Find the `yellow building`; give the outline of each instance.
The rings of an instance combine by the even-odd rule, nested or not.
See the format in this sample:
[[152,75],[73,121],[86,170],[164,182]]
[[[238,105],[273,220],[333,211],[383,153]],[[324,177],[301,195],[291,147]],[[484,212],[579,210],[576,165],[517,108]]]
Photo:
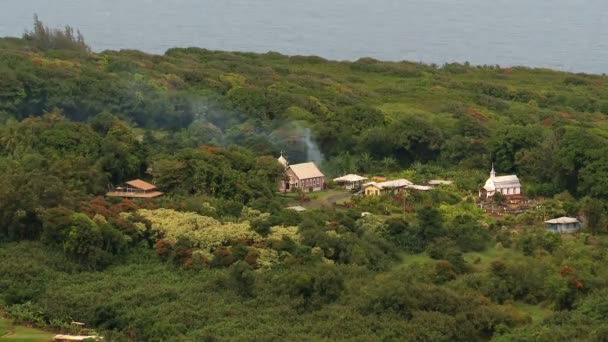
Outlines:
[[366,196],[377,196],[381,195],[381,194],[384,189],[376,183],[369,183],[364,186],[364,192]]
[[364,192],[366,196],[379,196],[382,194],[392,192],[398,192],[411,186],[414,184],[406,179],[399,179],[396,180],[378,183],[374,182],[367,183],[363,185]]

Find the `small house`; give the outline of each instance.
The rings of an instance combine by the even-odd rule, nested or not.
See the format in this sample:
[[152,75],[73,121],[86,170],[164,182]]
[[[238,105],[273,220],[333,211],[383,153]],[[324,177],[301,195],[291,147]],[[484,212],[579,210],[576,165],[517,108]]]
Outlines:
[[139,179],[129,181],[120,186],[114,188],[105,195],[111,197],[136,198],[154,198],[163,195],[163,193],[157,190],[156,186]]
[[363,186],[364,194],[367,196],[379,196],[383,193],[385,189],[380,185],[378,183],[372,182],[368,183]]
[[493,164],[490,175],[484,186],[480,189],[479,193],[479,197],[483,199],[488,199],[493,197],[496,193],[500,193],[506,197],[521,197],[521,183],[516,175],[496,176]]
[[364,194],[367,196],[378,196],[385,193],[396,192],[402,191],[406,188],[414,184],[406,179],[397,179],[399,180],[388,181],[379,183],[373,182],[367,183],[363,185]]
[[580,230],[582,226],[580,221],[576,218],[566,217],[562,217],[546,221],[545,222],[548,231],[559,233],[572,233],[576,232]]
[[285,169],[286,178],[280,182],[279,189],[282,192],[286,192],[293,191],[300,188],[303,191],[320,191],[326,189],[326,179],[324,174],[322,173],[314,162],[310,162],[298,164],[290,165],[287,160],[282,154],[278,159],[278,161]]
[[349,174],[332,180],[334,181],[334,182],[348,190],[357,189],[361,188],[362,183],[367,180],[369,179],[355,174]]

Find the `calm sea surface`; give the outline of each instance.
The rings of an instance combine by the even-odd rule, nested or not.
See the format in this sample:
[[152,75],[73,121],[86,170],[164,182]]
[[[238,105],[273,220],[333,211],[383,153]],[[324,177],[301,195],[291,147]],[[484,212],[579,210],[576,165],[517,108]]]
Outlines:
[[80,29],[94,50],[130,48],[161,54],[168,48],[196,46],[210,49],[264,52],[271,50],[287,54],[319,55],[327,58],[351,60],[366,56],[389,60],[409,60],[440,64],[453,61],[483,64],[517,65],[547,67],[579,72],[608,73],[608,0],[293,0],[0,0],[0,36],[18,36],[31,25],[33,13],[37,13],[43,21],[52,26],[69,24]]

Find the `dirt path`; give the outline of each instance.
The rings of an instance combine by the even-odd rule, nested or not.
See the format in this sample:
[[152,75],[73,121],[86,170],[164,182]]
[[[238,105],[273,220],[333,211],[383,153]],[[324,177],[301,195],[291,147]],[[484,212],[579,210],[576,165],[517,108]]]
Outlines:
[[336,202],[352,197],[353,194],[345,190],[331,190],[322,192],[306,194],[314,198],[307,202],[303,202],[297,201],[295,197],[291,196],[291,205],[300,205],[306,208],[320,208],[326,206],[332,207]]
[[330,196],[326,198],[326,202],[327,202],[332,205],[336,203],[341,200],[349,198],[353,196],[353,194],[349,192],[344,192],[346,193],[342,193]]

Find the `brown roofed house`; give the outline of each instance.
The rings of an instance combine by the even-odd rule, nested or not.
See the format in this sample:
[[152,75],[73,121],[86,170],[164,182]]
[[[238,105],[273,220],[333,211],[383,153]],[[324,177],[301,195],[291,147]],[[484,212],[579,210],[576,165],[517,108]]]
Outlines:
[[281,192],[286,192],[300,189],[303,191],[320,191],[326,188],[326,180],[325,176],[318,168],[315,163],[312,162],[290,165],[281,153],[281,155],[278,160],[285,168],[286,178],[281,181],[279,188]]
[[136,179],[125,183],[121,186],[115,188],[106,194],[106,196],[111,197],[136,198],[154,198],[163,195],[163,193],[157,190],[155,185],[151,184],[139,179]]

